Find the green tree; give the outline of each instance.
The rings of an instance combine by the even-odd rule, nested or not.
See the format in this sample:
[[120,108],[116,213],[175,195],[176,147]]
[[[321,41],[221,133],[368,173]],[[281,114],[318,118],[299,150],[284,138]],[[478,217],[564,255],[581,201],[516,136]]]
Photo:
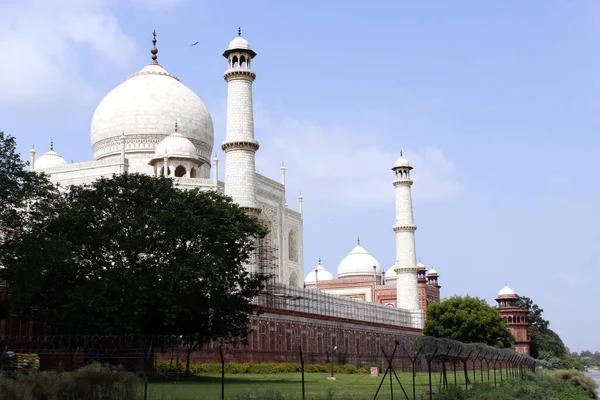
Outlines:
[[532,357],[550,361],[555,368],[570,368],[583,369],[584,365],[582,361],[577,358],[572,356],[560,337],[556,332],[549,328],[550,322],[542,317],[544,310],[534,303],[532,299],[524,296],[519,296],[518,304],[520,308],[528,310],[527,320],[530,325],[528,331],[531,338],[530,353]]
[[427,310],[427,317],[423,333],[425,335],[450,339],[468,343],[485,343],[489,345],[502,348],[511,346],[514,341],[514,337],[510,332],[505,322],[496,309],[488,305],[485,300],[468,296],[453,296],[438,303],[429,303]]
[[529,298],[524,296],[519,296],[517,304],[521,309],[528,310],[527,320],[529,324],[536,327],[541,330],[547,330],[550,322],[546,320],[542,317],[543,310]]
[[249,216],[228,198],[217,193],[174,189],[170,179],[134,174],[125,174],[97,180],[90,185],[73,186],[43,220],[33,223],[3,244],[0,261],[5,267],[1,274],[8,284],[8,296],[15,311],[27,317],[40,318],[46,321],[50,333],[73,334],[172,334],[191,335],[201,342],[214,338],[233,339],[247,337],[249,317],[255,310],[251,301],[262,289],[267,277],[260,273],[251,274],[244,266],[252,256],[256,241],[266,233],[258,219]]
[[23,228],[32,220],[43,218],[48,207],[53,201],[57,199],[58,193],[55,188],[44,175],[34,173],[26,170],[27,163],[22,160],[16,149],[16,142],[15,138],[0,131],[0,241],[11,236],[15,230]]

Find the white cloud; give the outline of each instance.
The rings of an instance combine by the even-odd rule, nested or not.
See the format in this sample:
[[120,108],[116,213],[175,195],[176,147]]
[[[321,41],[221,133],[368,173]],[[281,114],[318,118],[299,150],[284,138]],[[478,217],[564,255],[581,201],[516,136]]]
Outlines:
[[186,1],[187,0],[130,0],[135,4],[137,4],[145,6],[154,7],[165,7],[177,5],[182,3]]
[[[370,142],[369,132],[355,132],[351,128],[338,126],[326,127],[288,117],[276,120],[265,114],[257,106],[256,115],[257,138],[261,139],[261,147],[257,156],[257,167],[260,173],[276,178],[282,161],[286,164],[286,185],[294,192],[300,189],[309,197],[330,203],[359,208],[371,208],[394,203],[391,166],[400,154],[395,142],[386,148]],[[408,150],[403,153],[414,168],[413,179],[415,183],[413,189],[415,198],[434,200],[449,198],[458,193],[459,185],[453,175],[453,165],[438,148],[425,148],[417,150]]]
[[31,102],[39,101],[57,94],[73,96],[78,100],[89,96],[93,89],[82,74],[82,50],[88,52],[96,65],[104,63],[123,68],[129,67],[135,48],[133,40],[122,32],[119,22],[109,8],[107,0],[30,0],[10,1],[2,6],[0,17],[0,35],[3,39],[2,50],[2,73],[0,77],[0,103]]

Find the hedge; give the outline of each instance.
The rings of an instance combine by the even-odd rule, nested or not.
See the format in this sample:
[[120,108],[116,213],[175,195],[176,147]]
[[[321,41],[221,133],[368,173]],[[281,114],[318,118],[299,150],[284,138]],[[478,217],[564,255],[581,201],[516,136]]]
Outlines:
[[[264,374],[301,372],[301,363],[256,363],[248,362],[244,363],[228,362],[225,365],[225,373],[237,374],[248,373]],[[195,375],[200,374],[221,374],[221,363],[196,363],[192,362],[190,365],[190,373]],[[176,370],[176,360],[162,359],[155,360],[155,366],[158,373],[166,375],[171,374]],[[365,368],[358,369],[354,364],[343,364],[341,365],[334,365],[334,372],[351,374],[358,373],[368,373]],[[331,372],[331,363],[326,364],[305,364],[304,371],[308,373],[325,372]],[[185,361],[180,359],[180,368],[182,372],[185,368]]]

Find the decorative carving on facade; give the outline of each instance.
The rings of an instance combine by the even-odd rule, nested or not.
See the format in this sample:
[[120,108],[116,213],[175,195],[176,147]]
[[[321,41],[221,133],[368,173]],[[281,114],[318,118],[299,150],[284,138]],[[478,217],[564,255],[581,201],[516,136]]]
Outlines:
[[393,230],[395,231],[393,232],[406,231],[416,231],[417,227],[413,225],[405,225],[403,226],[394,226]]
[[242,140],[244,141],[235,141],[227,142],[223,143],[221,147],[223,151],[227,152],[227,151],[235,149],[242,150],[246,150],[257,151],[259,148],[259,143],[255,141],[246,141]]

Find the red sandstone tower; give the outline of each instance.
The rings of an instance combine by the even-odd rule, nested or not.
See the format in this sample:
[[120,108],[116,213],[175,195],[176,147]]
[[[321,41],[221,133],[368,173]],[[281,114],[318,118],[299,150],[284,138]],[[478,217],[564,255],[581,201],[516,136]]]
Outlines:
[[498,303],[497,308],[501,315],[507,322],[509,328],[516,340],[513,346],[514,350],[521,354],[530,355],[530,348],[531,340],[528,331],[529,324],[527,321],[528,310],[521,309],[518,305],[518,296],[515,291],[506,286],[500,290],[496,299]]

